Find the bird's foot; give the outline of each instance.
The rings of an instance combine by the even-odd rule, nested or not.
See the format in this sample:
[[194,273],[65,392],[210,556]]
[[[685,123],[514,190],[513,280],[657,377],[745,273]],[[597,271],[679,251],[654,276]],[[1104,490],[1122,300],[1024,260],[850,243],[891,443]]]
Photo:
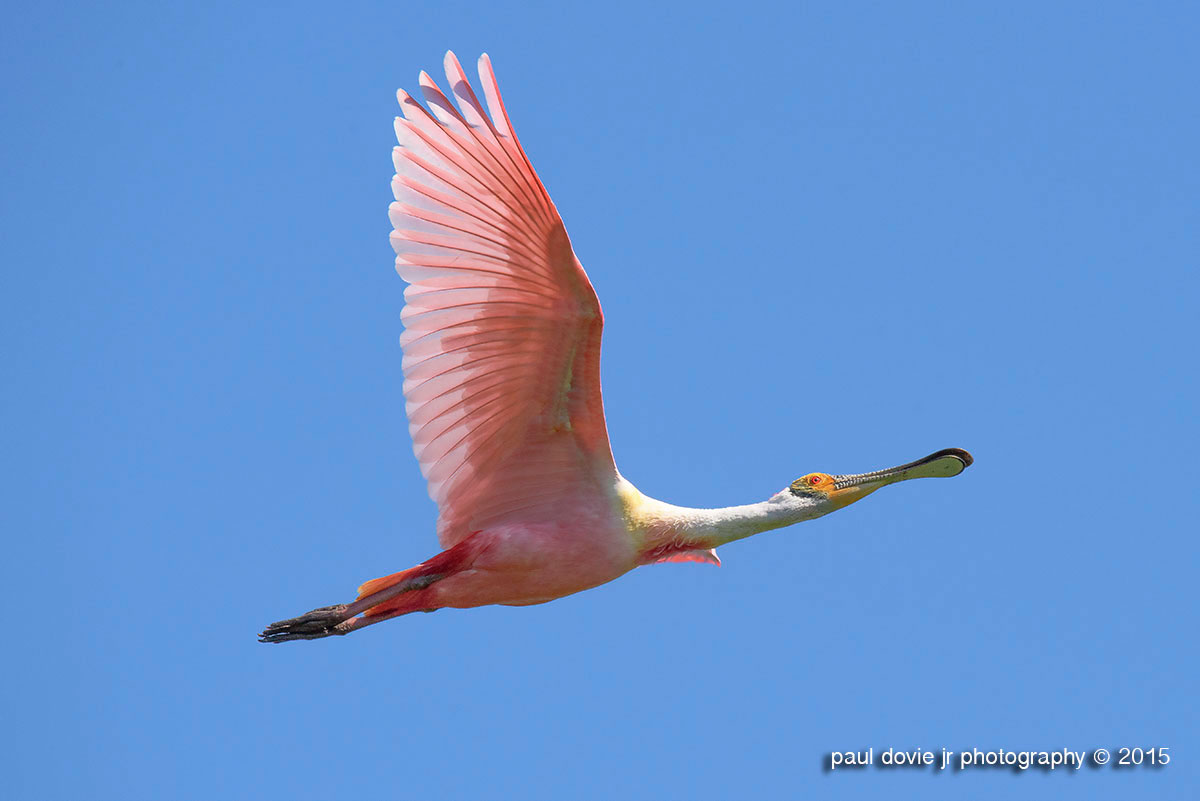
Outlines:
[[301,639],[307,640],[346,634],[353,630],[357,621],[346,603],[316,609],[304,615],[270,624],[259,636],[259,642],[278,643]]

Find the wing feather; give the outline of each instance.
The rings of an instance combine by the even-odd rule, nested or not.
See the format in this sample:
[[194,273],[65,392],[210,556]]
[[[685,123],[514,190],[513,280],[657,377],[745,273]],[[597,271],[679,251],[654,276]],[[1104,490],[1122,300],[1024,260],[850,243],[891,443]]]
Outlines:
[[596,295],[573,251],[559,215],[514,134],[487,55],[480,58],[479,71],[486,111],[452,52],[444,59],[450,97],[423,71],[418,78],[425,107],[402,90],[396,94],[404,117],[396,119],[394,201],[389,210],[397,272],[407,282],[402,337],[405,400],[416,457],[439,509],[438,536],[446,548],[481,528],[511,519],[550,519],[583,497],[601,497],[597,490],[616,476],[605,427],[599,379],[599,354],[603,318]]

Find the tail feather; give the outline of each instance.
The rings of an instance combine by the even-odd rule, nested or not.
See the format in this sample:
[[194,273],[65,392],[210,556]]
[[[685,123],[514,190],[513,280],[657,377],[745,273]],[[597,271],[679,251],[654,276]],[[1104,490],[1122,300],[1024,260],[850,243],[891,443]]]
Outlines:
[[364,583],[358,587],[356,600],[361,600],[368,596],[393,586],[408,577],[414,574],[422,565],[418,566],[386,576],[370,580]]

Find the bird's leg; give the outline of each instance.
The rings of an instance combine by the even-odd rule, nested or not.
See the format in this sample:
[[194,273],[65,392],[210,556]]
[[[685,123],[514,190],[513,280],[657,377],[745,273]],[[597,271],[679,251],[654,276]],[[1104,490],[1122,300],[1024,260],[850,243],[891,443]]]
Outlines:
[[372,619],[368,621],[355,617],[361,612],[403,593],[424,589],[444,577],[443,574],[432,573],[413,576],[349,604],[341,604],[319,608],[297,617],[271,623],[259,636],[259,642],[277,643],[300,639],[316,639],[348,633],[378,620]]
[[259,635],[259,642],[278,643],[302,639],[315,639],[344,634],[404,613],[400,611],[361,617],[356,616],[401,594],[425,589],[444,578],[469,567],[482,545],[475,537],[470,537],[455,546],[408,570],[387,578],[367,583],[374,586],[397,579],[376,591],[363,596],[352,603],[321,607],[301,616],[272,623]]

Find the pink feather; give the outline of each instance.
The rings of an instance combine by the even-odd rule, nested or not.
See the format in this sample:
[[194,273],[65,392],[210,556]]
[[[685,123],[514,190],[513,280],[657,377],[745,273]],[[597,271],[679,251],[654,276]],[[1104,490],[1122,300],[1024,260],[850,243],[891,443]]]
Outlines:
[[617,480],[604,423],[598,368],[602,314],[595,294],[571,247],[561,220],[511,128],[487,56],[479,61],[489,118],[453,53],[444,63],[455,106],[425,72],[419,78],[428,111],[402,91],[398,95],[405,117],[397,120],[395,199],[389,211],[398,274],[411,284],[405,292],[403,350],[404,390],[415,452],[439,511],[438,536],[447,549],[475,532],[516,518],[553,520],[570,506],[573,515],[589,488]]

